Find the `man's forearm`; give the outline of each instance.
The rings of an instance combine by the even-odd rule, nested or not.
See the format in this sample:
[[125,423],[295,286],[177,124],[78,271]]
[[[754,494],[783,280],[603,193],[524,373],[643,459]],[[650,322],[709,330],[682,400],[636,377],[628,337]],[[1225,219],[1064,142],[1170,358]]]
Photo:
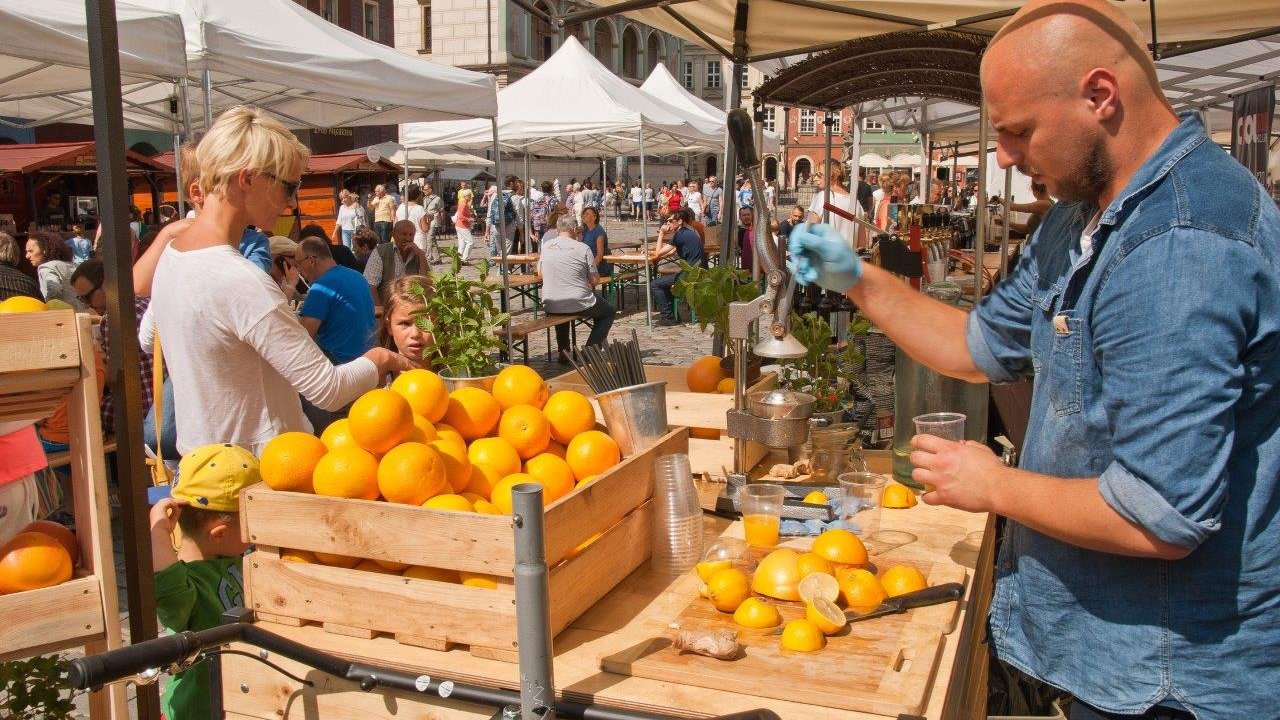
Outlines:
[[887,334],[890,339],[913,359],[944,375],[973,382],[985,382],[987,378],[972,361],[965,336],[967,313],[918,292],[895,276],[875,266],[864,264],[862,278],[848,293],[848,297],[857,304],[861,313]]

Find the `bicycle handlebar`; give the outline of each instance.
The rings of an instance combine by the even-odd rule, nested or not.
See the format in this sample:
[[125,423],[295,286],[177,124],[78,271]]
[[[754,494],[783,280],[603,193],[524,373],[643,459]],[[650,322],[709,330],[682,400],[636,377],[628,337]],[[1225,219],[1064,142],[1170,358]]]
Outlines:
[[[500,708],[521,703],[519,692],[490,688],[349,661],[298,643],[250,624],[232,623],[201,631],[180,633],[153,639],[100,654],[72,660],[69,664],[69,682],[77,690],[97,689],[106,684],[134,677],[143,671],[164,667],[190,659],[200,652],[236,641],[244,642],[286,657],[336,677],[357,683],[366,692],[381,686],[412,693],[442,697]],[[659,715],[561,699],[555,703],[556,716],[578,720],[678,720],[672,716]],[[768,709],[757,709],[715,717],[708,720],[780,720],[777,714]]]

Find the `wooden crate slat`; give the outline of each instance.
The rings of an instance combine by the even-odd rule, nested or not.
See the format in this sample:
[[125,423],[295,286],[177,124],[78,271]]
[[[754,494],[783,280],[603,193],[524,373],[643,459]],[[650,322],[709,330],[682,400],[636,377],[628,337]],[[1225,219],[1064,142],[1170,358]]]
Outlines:
[[655,502],[650,499],[581,552],[551,569],[549,581],[549,601],[551,612],[551,630],[553,634],[560,632],[590,608],[650,557],[652,548],[652,522]]
[[37,655],[49,650],[81,645],[88,639],[104,633],[104,621],[100,583],[96,577],[75,578],[58,586],[0,596],[0,661]]
[[0,356],[0,373],[81,367],[75,315],[72,311],[49,311],[36,313],[9,314],[0,318],[0,344],[5,350]]
[[0,396],[5,396],[49,390],[56,390],[65,395],[80,378],[80,372],[78,367],[61,369],[21,372],[7,372],[0,375]]

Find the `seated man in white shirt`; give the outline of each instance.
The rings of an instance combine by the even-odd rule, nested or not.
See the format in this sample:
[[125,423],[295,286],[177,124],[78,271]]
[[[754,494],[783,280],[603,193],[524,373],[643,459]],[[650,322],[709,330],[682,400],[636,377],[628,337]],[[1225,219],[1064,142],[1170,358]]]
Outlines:
[[[564,212],[556,221],[557,236],[544,240],[540,252],[537,272],[542,282],[541,297],[546,313],[550,315],[575,315],[594,320],[586,345],[603,345],[613,322],[615,310],[606,300],[595,294],[594,289],[599,278],[593,251],[578,238],[578,224],[572,213]],[[570,325],[562,324],[555,327],[559,363],[567,363],[570,337]]]

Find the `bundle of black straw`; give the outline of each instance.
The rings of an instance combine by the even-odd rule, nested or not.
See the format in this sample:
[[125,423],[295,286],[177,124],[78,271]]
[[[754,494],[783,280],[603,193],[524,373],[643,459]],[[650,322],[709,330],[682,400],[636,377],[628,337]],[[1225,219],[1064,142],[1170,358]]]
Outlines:
[[631,340],[611,341],[605,345],[589,346],[574,350],[570,355],[571,364],[597,394],[626,387],[645,383],[646,379],[636,333],[633,329]]

